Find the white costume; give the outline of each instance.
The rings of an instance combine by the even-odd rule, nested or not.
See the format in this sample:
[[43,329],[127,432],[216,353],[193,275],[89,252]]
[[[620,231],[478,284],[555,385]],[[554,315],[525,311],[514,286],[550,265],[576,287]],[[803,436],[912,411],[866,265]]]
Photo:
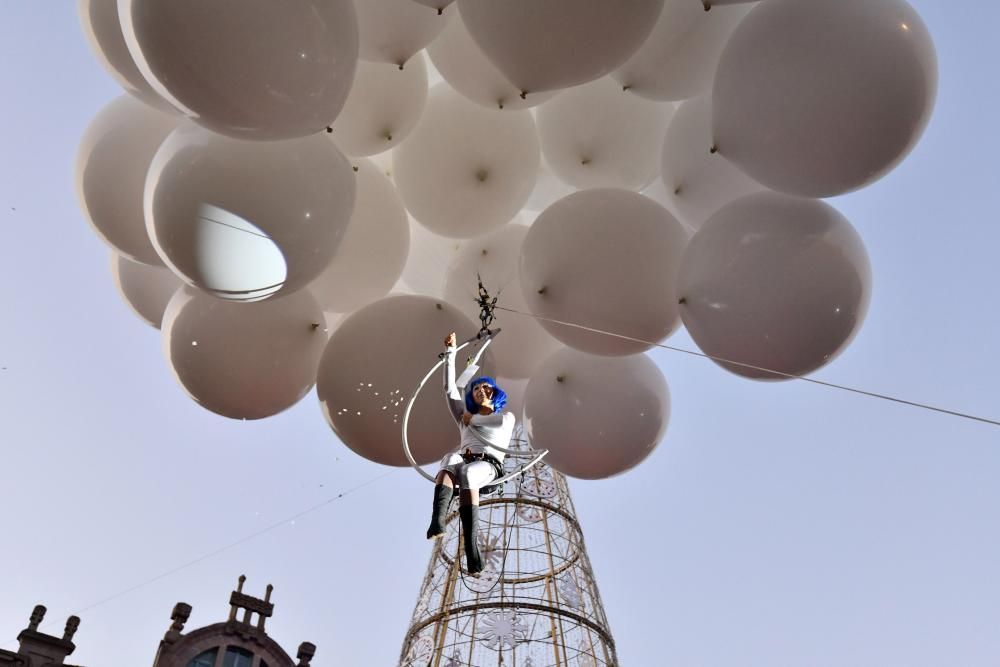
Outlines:
[[441,468],[450,472],[463,488],[482,488],[497,478],[497,470],[489,461],[478,460],[467,463],[463,458],[462,453],[481,454],[491,457],[502,464],[505,454],[493,446],[507,448],[513,433],[516,419],[513,414],[505,412],[495,412],[489,415],[473,414],[467,426],[462,420],[466,407],[462,392],[456,383],[455,374],[456,347],[448,346],[445,367],[445,392],[451,409],[460,429],[461,437],[460,445],[457,451],[444,457],[441,464]]

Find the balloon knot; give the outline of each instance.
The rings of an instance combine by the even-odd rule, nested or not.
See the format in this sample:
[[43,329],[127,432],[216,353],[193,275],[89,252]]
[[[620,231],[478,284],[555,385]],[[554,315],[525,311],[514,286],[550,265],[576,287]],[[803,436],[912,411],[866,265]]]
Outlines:
[[437,9],[437,13],[439,16],[443,14],[444,9],[440,7]]
[[476,177],[479,182],[485,182],[487,179],[489,174],[488,170],[484,169],[479,169],[476,173]]
[[352,170],[355,172],[359,172],[359,167],[355,165],[356,166],[352,166]]
[[482,248],[481,254],[484,256],[488,255],[488,250],[484,248],[483,250]]
[[622,91],[624,92],[628,92],[632,87],[633,86],[627,84],[622,87]]
[[591,158],[587,157],[585,157],[581,159],[581,165],[585,166],[590,164],[592,162]]
[[315,323],[311,323],[311,327],[313,331],[317,330],[320,326],[320,325],[321,324],[313,322]]
[[439,310],[443,310],[443,307],[441,303],[436,303],[436,308]]
[[547,292],[547,287],[544,286],[536,291],[540,295],[545,295]]
[[703,0],[703,5],[705,12],[710,11],[712,7],[711,2],[710,0]]
[[522,100],[526,99],[527,93],[528,95],[527,91],[522,91],[520,94],[520,96]]
[[684,305],[688,302],[687,301],[686,297],[682,297],[678,302],[679,305]]
[[563,383],[565,380],[565,376],[563,375],[559,375],[556,377],[556,381],[560,383]]
[[328,126],[325,128],[327,133],[331,133],[333,132],[333,128],[330,126]]
[[711,147],[710,152],[711,154],[715,154],[718,153],[719,149],[718,145],[716,144],[715,144]]
[[674,189],[673,193],[675,196],[679,196],[681,194],[683,190],[682,186],[678,186]]

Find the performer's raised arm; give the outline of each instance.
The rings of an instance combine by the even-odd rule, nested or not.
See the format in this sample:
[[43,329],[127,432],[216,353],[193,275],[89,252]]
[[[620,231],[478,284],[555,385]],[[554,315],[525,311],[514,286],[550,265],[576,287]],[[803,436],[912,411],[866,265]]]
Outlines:
[[461,423],[465,407],[464,399],[456,384],[455,360],[456,356],[456,335],[454,331],[445,338],[446,356],[444,367],[444,392],[450,410],[457,423]]

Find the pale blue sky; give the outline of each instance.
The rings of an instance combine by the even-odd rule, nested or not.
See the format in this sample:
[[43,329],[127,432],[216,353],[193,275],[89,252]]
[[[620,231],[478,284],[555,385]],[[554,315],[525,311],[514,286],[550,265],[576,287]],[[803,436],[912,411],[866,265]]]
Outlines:
[[[982,666],[1000,664],[1000,429],[799,383],[763,384],[742,380],[700,359],[658,350],[652,354],[670,382],[674,411],[666,439],[644,466],[611,480],[570,484],[622,663],[632,666]],[[161,352],[159,334],[133,317],[112,287],[107,250],[85,223],[75,201],[71,167],[79,138],[93,115],[120,91],[89,54],[71,0],[6,0],[0,7],[0,124],[5,130],[0,151],[0,279],[4,305],[0,331],[0,474],[5,482],[0,509],[0,643],[17,636],[35,603],[45,603],[59,632],[67,615],[386,472],[348,452],[329,431],[313,395],[276,418],[254,423],[231,422],[196,407],[174,383]],[[832,201],[862,233],[872,261],[875,291],[867,321],[849,351],[815,377],[999,418],[998,173],[1000,100],[997,4],[914,0],[937,44],[941,70],[937,108],[922,142],[897,170],[867,189]],[[429,487],[411,471],[401,470],[330,506],[82,614],[74,664],[121,667],[150,664],[175,601],[194,604],[190,628],[224,619],[235,577],[246,572],[251,594],[275,583],[273,635],[291,651],[304,639],[318,644],[316,666],[394,666],[430,552],[423,536]],[[682,332],[670,343],[691,346]]]

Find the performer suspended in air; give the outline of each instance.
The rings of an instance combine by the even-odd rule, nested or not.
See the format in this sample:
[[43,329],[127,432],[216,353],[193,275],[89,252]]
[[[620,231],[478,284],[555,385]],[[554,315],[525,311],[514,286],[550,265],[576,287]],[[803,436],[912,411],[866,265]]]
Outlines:
[[427,533],[428,540],[443,536],[447,511],[455,489],[459,489],[461,521],[468,572],[474,574],[481,572],[483,568],[478,542],[478,515],[480,490],[502,476],[504,452],[495,448],[507,448],[515,426],[514,414],[502,412],[508,398],[491,377],[480,377],[469,382],[463,399],[455,380],[456,334],[452,333],[446,338],[445,393],[460,430],[460,445],[456,451],[444,457],[435,484],[432,518]]

